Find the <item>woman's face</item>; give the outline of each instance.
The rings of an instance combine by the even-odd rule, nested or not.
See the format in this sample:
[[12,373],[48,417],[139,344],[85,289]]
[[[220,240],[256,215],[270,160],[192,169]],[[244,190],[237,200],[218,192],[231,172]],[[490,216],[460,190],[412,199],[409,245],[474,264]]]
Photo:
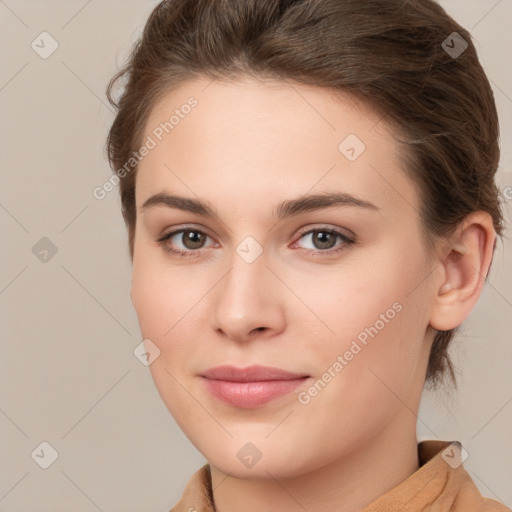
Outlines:
[[[434,331],[429,326],[437,273],[427,259],[420,232],[418,192],[401,168],[397,144],[376,115],[350,97],[324,89],[278,81],[211,82],[199,78],[168,94],[151,112],[143,140],[150,149],[140,164],[136,181],[137,220],[133,264],[132,297],[147,350],[156,357],[149,368],[164,403],[189,439],[217,469],[243,478],[299,475],[401,435],[415,436],[416,416]],[[284,370],[292,375],[269,373],[208,373],[214,368],[228,365],[242,370],[255,365]],[[339,200],[324,199],[334,193]]]

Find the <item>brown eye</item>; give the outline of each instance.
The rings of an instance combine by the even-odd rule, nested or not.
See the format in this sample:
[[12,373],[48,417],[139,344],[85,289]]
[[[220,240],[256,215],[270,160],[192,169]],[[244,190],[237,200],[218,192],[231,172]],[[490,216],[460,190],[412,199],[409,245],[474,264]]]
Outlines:
[[333,247],[336,243],[338,237],[331,232],[323,231],[317,231],[313,233],[312,239],[313,243],[317,249],[329,249]]
[[[315,252],[324,252],[328,253],[337,252],[344,249],[355,242],[354,240],[343,233],[336,230],[323,228],[317,228],[302,234],[299,240],[304,239],[309,239],[314,247],[305,249],[308,251]],[[341,240],[341,242],[335,250],[337,240]]]
[[166,251],[172,253],[187,257],[190,256],[196,256],[205,245],[206,239],[210,237],[205,233],[199,230],[190,228],[188,229],[182,229],[171,232],[162,236],[158,241]]
[[181,231],[181,240],[184,246],[188,249],[192,250],[201,248],[204,244],[206,236],[205,234],[198,231],[191,230]]

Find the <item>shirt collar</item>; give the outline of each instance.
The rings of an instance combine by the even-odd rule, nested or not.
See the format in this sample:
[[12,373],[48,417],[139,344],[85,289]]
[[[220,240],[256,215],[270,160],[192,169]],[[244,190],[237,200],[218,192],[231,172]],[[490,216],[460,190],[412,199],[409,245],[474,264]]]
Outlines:
[[[501,512],[510,510],[496,501],[482,497],[477,488],[462,465],[464,459],[462,445],[457,441],[447,441],[429,440],[418,443],[419,469],[400,484],[381,496],[371,504],[364,508],[361,512],[422,512],[428,510],[448,510],[456,512],[469,512],[473,510],[480,510]],[[215,512],[210,467],[208,463],[193,474],[186,487],[180,500],[170,512]]]

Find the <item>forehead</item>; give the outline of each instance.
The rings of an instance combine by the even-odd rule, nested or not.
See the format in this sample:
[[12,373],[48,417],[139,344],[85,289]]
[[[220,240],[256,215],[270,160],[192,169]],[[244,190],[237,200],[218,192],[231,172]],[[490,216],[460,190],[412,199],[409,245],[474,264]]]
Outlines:
[[261,201],[337,189],[355,195],[364,194],[365,198],[385,208],[386,203],[396,210],[407,211],[417,203],[415,188],[402,171],[398,144],[393,138],[388,127],[372,109],[350,94],[340,91],[284,81],[259,81],[247,79],[237,81],[211,80],[201,78],[193,80],[166,94],[153,108],[146,124],[143,140],[153,139],[154,147],[139,163],[136,190],[138,207],[150,195],[164,191],[199,197],[220,203],[224,200],[234,203],[233,190],[241,204],[255,201],[258,197]]

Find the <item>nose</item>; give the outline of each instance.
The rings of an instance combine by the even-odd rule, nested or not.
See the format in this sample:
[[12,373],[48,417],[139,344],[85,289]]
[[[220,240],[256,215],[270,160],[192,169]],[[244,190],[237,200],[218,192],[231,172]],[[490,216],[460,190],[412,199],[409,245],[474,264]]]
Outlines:
[[226,337],[237,342],[246,342],[254,339],[269,338],[278,334],[284,329],[285,323],[284,303],[286,298],[285,293],[286,289],[270,267],[265,251],[255,260],[249,263],[237,253],[233,253],[232,266],[215,289],[214,302],[213,328]]

